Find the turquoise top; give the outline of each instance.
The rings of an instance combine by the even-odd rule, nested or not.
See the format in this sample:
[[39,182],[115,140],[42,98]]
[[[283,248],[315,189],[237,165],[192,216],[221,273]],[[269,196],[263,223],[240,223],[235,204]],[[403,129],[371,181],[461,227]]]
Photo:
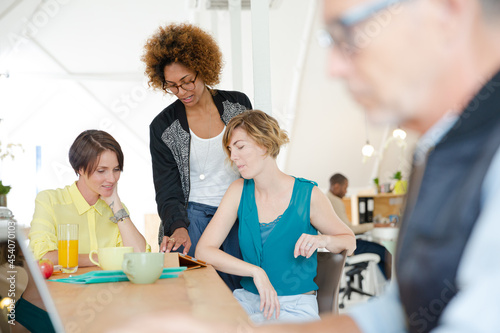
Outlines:
[[[313,281],[317,271],[317,257],[316,252],[308,259],[302,256],[294,258],[294,252],[295,244],[303,233],[317,235],[317,230],[310,224],[310,205],[312,189],[318,184],[305,179],[295,178],[292,196],[289,205],[278,222],[274,227],[263,245],[255,197],[255,185],[252,179],[245,179],[238,212],[239,224],[239,239],[243,260],[264,269],[276,291],[279,296],[296,295],[319,289]],[[241,284],[243,288],[253,293],[259,294],[251,277],[242,277]]]

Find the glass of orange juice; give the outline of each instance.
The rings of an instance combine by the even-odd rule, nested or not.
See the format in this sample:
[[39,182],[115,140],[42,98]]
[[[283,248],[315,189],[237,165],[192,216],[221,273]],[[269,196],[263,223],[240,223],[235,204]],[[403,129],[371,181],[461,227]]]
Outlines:
[[58,262],[62,267],[62,273],[73,273],[77,271],[78,267],[78,224],[58,224]]

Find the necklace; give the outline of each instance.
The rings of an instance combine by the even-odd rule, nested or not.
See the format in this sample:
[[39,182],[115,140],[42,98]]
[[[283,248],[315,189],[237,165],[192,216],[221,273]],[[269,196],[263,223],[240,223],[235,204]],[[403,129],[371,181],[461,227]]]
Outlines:
[[199,179],[203,181],[206,177],[205,172],[206,165],[209,154],[210,146],[210,140],[211,120],[211,113],[209,110],[209,115],[208,134],[208,144],[207,153],[205,157],[205,162],[204,160],[203,168],[201,168],[200,164],[200,160],[198,159],[198,155],[194,146],[193,144],[193,148],[197,162],[198,166],[198,168],[200,171]]

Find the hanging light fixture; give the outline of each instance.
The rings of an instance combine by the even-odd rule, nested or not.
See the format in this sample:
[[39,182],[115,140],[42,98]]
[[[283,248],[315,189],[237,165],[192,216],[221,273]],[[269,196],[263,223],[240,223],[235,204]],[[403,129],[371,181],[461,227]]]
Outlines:
[[367,140],[366,144],[362,147],[362,155],[365,157],[371,157],[373,154],[375,150],[373,146],[370,144],[368,140]]
[[404,140],[406,138],[407,134],[405,131],[398,127],[399,128],[394,129],[393,133],[393,137],[397,139]]

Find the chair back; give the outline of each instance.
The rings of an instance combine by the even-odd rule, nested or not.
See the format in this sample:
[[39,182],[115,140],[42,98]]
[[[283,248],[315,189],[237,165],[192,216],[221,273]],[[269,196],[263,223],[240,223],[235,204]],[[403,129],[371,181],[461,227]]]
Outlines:
[[326,313],[338,313],[339,298],[339,286],[346,258],[346,249],[340,253],[322,252],[317,252],[317,259],[318,263],[317,268],[317,275],[314,281],[318,285],[317,298],[319,310],[319,314]]

